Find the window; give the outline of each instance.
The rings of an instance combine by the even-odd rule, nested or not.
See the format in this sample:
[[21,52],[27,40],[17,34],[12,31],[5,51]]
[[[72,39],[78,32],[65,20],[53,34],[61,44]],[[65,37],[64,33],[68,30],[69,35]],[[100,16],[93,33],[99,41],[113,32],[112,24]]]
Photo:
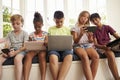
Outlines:
[[14,14],[19,13],[20,13],[20,0],[2,0],[2,3],[3,9],[7,7],[12,14],[16,13]]
[[25,24],[24,29],[29,33],[33,32],[34,31],[33,22],[34,14],[36,11],[40,12],[43,17],[44,20],[44,11],[43,6],[44,8],[43,1],[45,0],[27,0],[26,3],[25,7],[26,7],[25,21]]
[[106,0],[90,0],[89,3],[89,9],[90,13],[95,13],[95,12],[99,13],[102,19],[101,18],[102,22],[102,23],[106,23],[107,22],[106,19],[107,15],[106,6]]
[[11,14],[9,15],[19,13],[23,16],[25,21],[23,29],[27,31],[29,33],[33,32],[34,31],[33,22],[34,15],[35,11],[36,11],[40,12],[43,17],[44,21],[44,23],[43,30],[47,31],[50,26],[54,25],[53,16],[53,15],[56,10],[60,10],[64,12],[65,16],[65,25],[70,26],[68,27],[74,26],[74,25],[76,22],[78,18],[78,16],[82,10],[87,10],[91,13],[97,12],[101,15],[102,19],[102,22],[106,23],[107,12],[106,9],[106,0],[2,0],[2,5],[1,3],[3,11],[7,8],[9,13]]
[[47,7],[47,20],[48,26],[50,26],[54,24],[53,19],[54,12],[57,10],[59,10],[63,11],[64,7],[63,2],[63,0],[47,0],[47,5],[46,3]]
[[19,13],[20,13],[20,5],[19,7],[20,3],[19,5],[19,0],[2,0],[2,4],[3,18],[3,26],[2,24],[3,28],[3,36],[5,37],[9,31],[13,30],[12,29],[10,22],[10,18],[12,14]]
[[83,0],[69,0],[68,3],[68,14],[69,26],[71,26],[72,27],[76,22],[78,18],[78,16],[83,9]]

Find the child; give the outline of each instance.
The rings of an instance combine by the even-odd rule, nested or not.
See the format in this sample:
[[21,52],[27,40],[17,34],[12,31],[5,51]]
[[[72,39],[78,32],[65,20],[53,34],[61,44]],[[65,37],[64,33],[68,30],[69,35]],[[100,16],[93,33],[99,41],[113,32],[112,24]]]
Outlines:
[[24,30],[23,32],[22,28],[24,21],[21,15],[17,14],[14,15],[10,18],[12,19],[10,19],[14,30],[9,33],[8,34],[7,39],[6,37],[8,44],[7,42],[6,48],[10,48],[9,49],[11,48],[10,52],[9,52],[7,56],[4,52],[1,56],[0,54],[0,78],[1,80],[2,70],[2,64],[10,57],[14,57],[15,71],[15,80],[22,80],[22,69],[23,71],[22,66],[23,68],[22,63],[22,61],[24,57],[24,56],[26,53],[24,45],[24,42],[28,40],[28,35]]
[[92,15],[91,13],[90,20],[91,22],[97,26],[97,28],[94,34],[94,37],[95,45],[98,49],[99,47],[100,52],[101,50],[103,54],[104,53],[108,59],[108,64],[111,71],[115,79],[116,80],[120,80],[118,72],[117,67],[115,60],[115,56],[113,51],[108,47],[106,47],[106,44],[110,42],[110,38],[109,34],[113,35],[116,39],[120,37],[116,34],[116,32],[111,26],[102,24],[101,22],[101,18],[98,13],[93,13]]
[[[46,70],[46,50],[40,50],[38,51],[30,51],[26,54],[25,58],[24,67],[24,80],[29,80],[30,71],[32,63],[32,60],[34,56],[38,54],[39,62],[40,69],[41,73],[41,80],[45,80]],[[47,32],[43,31],[42,32],[43,20],[41,14],[37,12],[35,12],[34,17],[34,18],[33,22],[35,31],[34,32],[30,34],[30,40],[41,41],[42,41],[46,40],[47,36]]]
[[[86,79],[87,80],[94,80],[98,67],[99,61],[99,56],[95,49],[94,50],[93,44],[92,33],[86,31],[86,26],[90,25],[89,24],[89,17],[90,15],[88,11],[82,11],[79,15],[77,25],[76,23],[75,28],[74,26],[71,30],[73,36],[74,42],[74,50],[75,52],[81,59],[83,69]],[[89,56],[91,60],[91,64],[90,65]]]
[[[48,55],[49,57],[50,66],[50,70],[52,74],[53,80],[65,80],[65,78],[70,68],[72,62],[72,58],[73,52],[72,50],[67,50],[65,51],[49,51]],[[49,28],[48,33],[49,31],[49,35],[71,35],[70,32],[70,31],[67,27],[63,26],[64,20],[64,13],[61,11],[56,11],[54,14],[54,20],[56,24],[55,26]],[[61,57],[63,60],[62,65],[61,63],[60,71],[59,68],[58,61]]]

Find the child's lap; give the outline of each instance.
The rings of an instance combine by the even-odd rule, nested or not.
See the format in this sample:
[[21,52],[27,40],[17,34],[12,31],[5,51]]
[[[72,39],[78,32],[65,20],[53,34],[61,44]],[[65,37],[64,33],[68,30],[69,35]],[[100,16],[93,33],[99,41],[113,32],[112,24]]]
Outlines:
[[[97,52],[93,46],[93,44],[80,44],[82,45],[78,44],[74,46],[74,51],[76,52],[80,51],[79,52],[82,54],[80,55],[85,55],[85,52],[87,56],[88,54],[90,57],[94,57],[98,56]],[[77,54],[79,53],[75,53]]]
[[73,50],[67,50],[65,51],[49,51],[48,54],[48,60],[50,56],[50,55],[54,55],[58,56],[58,59],[62,59],[63,60],[65,56],[69,55],[73,55]]
[[85,44],[76,44],[74,45],[74,49],[78,48],[82,48],[85,49],[93,47],[93,44],[89,43]]

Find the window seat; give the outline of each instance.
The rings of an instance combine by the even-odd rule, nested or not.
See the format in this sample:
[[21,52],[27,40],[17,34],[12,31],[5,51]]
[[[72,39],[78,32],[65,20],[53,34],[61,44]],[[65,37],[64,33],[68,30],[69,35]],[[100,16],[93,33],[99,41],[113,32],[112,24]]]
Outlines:
[[[10,58],[6,60],[3,65],[5,66],[6,65],[13,65],[14,63],[14,62],[13,58]],[[74,53],[73,57],[73,61],[79,61],[81,59]],[[33,59],[32,63],[34,64],[38,63],[38,57],[36,55]],[[103,54],[100,54],[99,52],[100,59],[103,59],[107,57]],[[115,57],[120,57],[120,53],[116,52],[115,53]],[[47,62],[49,62],[48,59]],[[60,61],[61,63],[61,60]]]
[[[75,59],[72,63],[72,64],[68,73],[65,80],[85,80],[84,73],[83,74],[82,64],[80,60],[76,60],[75,62]],[[112,75],[108,67],[106,58],[100,58],[98,69],[95,79],[96,80],[114,80]],[[3,72],[2,79],[0,80],[15,80],[14,71],[14,65],[8,65],[4,64],[3,68]],[[40,80],[40,76],[41,78],[40,74],[39,65],[37,61],[38,60],[36,56],[33,60],[33,63],[31,69],[30,76],[30,80]],[[47,63],[46,78],[46,80],[52,80],[52,78],[49,67],[49,63]],[[116,61],[118,69],[119,75],[120,73],[120,67],[119,69],[120,65],[120,57],[116,57]],[[61,64],[61,62],[59,62],[59,67]]]
[[[85,80],[85,79],[82,68],[82,64],[79,57],[75,54],[73,56],[73,61],[68,74],[66,78],[66,80]],[[114,80],[112,75],[107,64],[106,56],[104,54],[100,54],[99,52],[100,60],[99,64],[98,69],[95,80]],[[6,60],[3,65],[3,72],[2,79],[0,80],[15,80],[14,71],[14,63],[13,58],[10,58]],[[30,80],[40,80],[40,73],[38,61],[38,57],[36,55],[33,59],[32,64],[32,66],[30,74]],[[52,78],[49,68],[49,61],[47,61],[47,65],[46,76],[46,80],[52,80]],[[120,67],[119,69],[120,65],[120,53],[116,52],[115,52],[117,67],[118,67],[118,71],[120,74]],[[3,46],[3,43],[1,47],[1,42],[0,44],[0,48]],[[59,65],[61,65],[62,60],[61,62],[60,60]]]

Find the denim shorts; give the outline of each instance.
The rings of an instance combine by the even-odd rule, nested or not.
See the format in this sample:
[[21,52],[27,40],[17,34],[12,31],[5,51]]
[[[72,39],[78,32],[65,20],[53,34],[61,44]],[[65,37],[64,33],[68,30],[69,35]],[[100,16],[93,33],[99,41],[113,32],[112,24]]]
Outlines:
[[74,49],[78,48],[82,47],[80,48],[84,48],[84,49],[93,47],[93,44],[91,43],[87,43],[83,44],[76,44],[74,45]]
[[65,56],[69,55],[73,55],[73,49],[71,50],[59,51],[49,51],[48,54],[48,59],[50,55],[54,55],[58,56],[58,58],[63,60]]
[[[24,51],[19,52],[19,54],[25,55],[27,52],[26,50]],[[15,51],[19,49],[15,47],[10,49],[14,49]]]

